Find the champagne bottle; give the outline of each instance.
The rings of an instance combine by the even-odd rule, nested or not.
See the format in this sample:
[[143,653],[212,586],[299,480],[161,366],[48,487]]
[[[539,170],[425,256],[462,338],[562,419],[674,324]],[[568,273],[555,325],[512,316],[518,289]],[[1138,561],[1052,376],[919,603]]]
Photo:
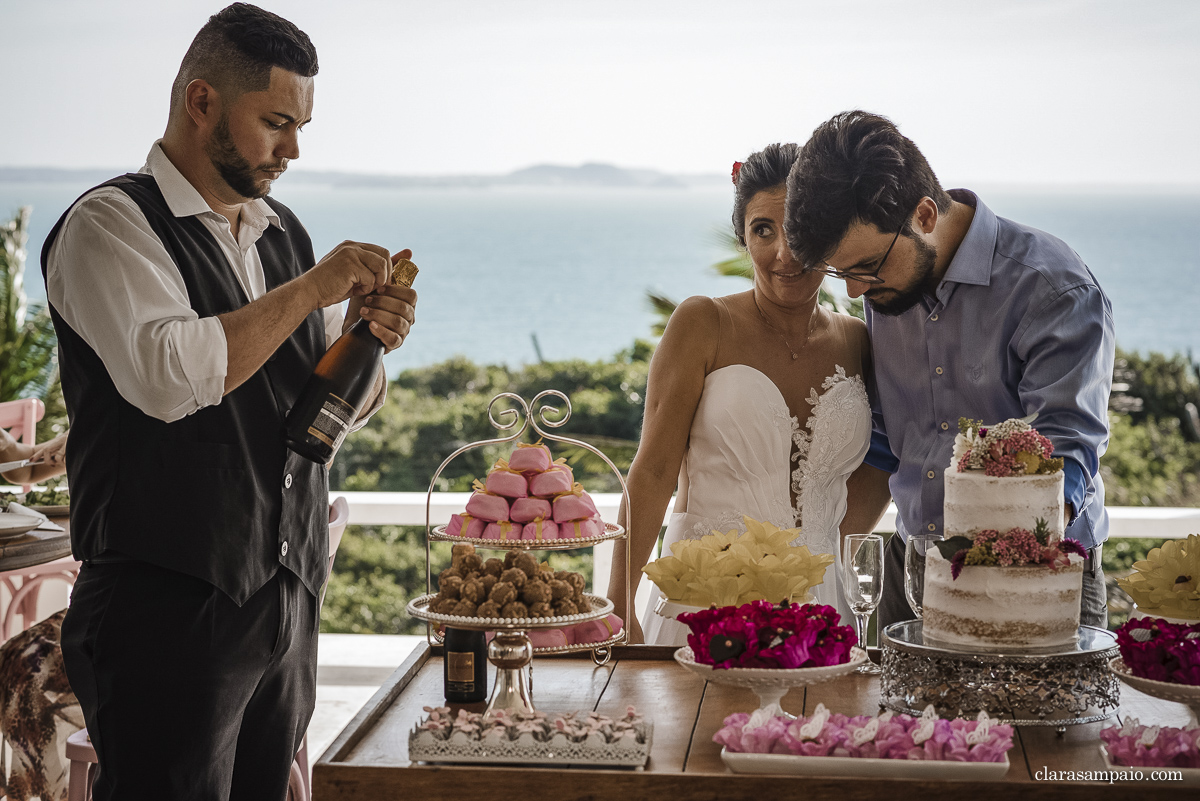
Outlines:
[[446,700],[455,703],[470,703],[484,701],[487,695],[487,669],[485,632],[479,631],[469,631],[447,627],[445,631],[443,668],[444,680],[444,692]]
[[[368,400],[384,353],[383,343],[370,331],[368,320],[360,319],[335,341],[318,363],[287,418],[285,440],[290,449],[310,460],[323,464],[331,460]],[[416,264],[402,258],[392,269],[392,283],[411,287],[417,271]]]

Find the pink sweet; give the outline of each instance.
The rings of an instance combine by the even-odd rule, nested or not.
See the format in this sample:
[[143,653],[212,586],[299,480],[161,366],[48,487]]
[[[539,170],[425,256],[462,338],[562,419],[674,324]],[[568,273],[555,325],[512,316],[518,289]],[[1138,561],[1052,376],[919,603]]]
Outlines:
[[615,614],[609,614],[603,619],[584,622],[573,627],[572,639],[575,644],[605,641],[620,633],[623,627],[623,620]]
[[598,516],[561,522],[559,526],[559,538],[564,539],[587,539],[599,537],[604,531],[603,525]]
[[508,463],[511,470],[525,473],[540,473],[550,468],[552,460],[549,449],[541,443],[532,445],[518,444],[517,448],[512,453]]
[[482,539],[501,540],[515,540],[520,538],[521,531],[521,527],[508,521],[489,522],[482,535]]
[[570,468],[564,464],[555,464],[542,473],[532,476],[529,480],[529,491],[531,495],[543,498],[549,498],[571,490],[573,483],[573,474]]
[[484,492],[474,492],[466,504],[466,513],[485,521],[509,521],[509,503],[504,497]]
[[559,535],[558,525],[552,521],[539,519],[525,524],[520,536],[521,540],[544,540],[557,539]]
[[489,492],[509,498],[524,498],[528,496],[528,481],[522,474],[502,469],[494,469],[486,476],[485,489]]
[[539,517],[546,519],[552,518],[552,508],[550,502],[544,499],[527,497],[514,500],[510,510],[510,519],[516,522],[527,523]]
[[553,500],[553,515],[556,522],[570,521],[585,518],[590,518],[598,514],[595,504],[585,490],[576,485],[575,490],[558,496]]
[[480,538],[486,526],[486,522],[469,514],[458,515],[454,513],[446,529],[446,535],[452,537]]
[[574,644],[570,637],[571,628],[566,629],[555,629],[533,630],[527,632],[530,642],[534,648],[542,648],[561,647]]

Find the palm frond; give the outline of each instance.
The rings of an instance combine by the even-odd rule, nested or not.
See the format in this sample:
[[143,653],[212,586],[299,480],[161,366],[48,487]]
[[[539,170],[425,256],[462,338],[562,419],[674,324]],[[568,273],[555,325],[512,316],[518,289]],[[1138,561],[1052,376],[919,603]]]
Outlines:
[[652,325],[652,333],[656,336],[662,336],[668,321],[678,304],[674,301],[667,297],[648,290],[646,296],[653,312],[658,315],[660,319]]

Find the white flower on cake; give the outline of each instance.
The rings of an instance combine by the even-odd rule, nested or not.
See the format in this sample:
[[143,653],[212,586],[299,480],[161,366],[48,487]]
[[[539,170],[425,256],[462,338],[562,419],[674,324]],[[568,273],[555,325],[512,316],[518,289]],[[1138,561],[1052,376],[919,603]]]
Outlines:
[[810,590],[823,582],[825,570],[834,560],[834,554],[812,554],[806,546],[794,547],[788,544],[798,536],[799,529],[780,529],[770,523],[744,517],[746,533],[715,531],[699,539],[682,540],[671,545],[672,555],[663,557],[647,565],[642,570],[660,589],[669,600],[693,606],[735,606],[757,600],[800,603],[810,600]]

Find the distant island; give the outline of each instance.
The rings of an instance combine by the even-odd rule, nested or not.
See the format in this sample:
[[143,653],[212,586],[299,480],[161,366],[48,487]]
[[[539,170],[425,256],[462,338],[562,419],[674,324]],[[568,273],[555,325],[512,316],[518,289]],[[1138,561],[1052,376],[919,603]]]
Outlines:
[[[310,171],[298,166],[290,171],[286,181],[297,184],[317,184],[340,188],[381,188],[392,189],[446,187],[567,187],[676,189],[680,188],[720,186],[728,182],[728,177],[715,174],[670,174],[648,169],[629,169],[601,163],[586,163],[579,166],[539,164],[501,175],[406,176],[327,171]],[[102,169],[69,169],[45,167],[0,167],[0,183],[100,183],[122,172],[122,168]]]

